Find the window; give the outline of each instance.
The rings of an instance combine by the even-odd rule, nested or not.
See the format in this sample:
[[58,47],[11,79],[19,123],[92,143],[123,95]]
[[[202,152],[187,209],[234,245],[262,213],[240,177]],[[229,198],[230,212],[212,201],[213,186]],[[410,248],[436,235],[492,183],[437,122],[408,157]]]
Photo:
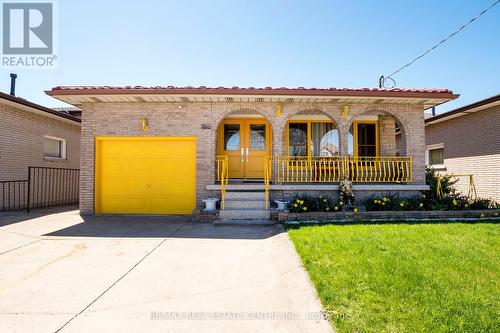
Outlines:
[[377,148],[377,123],[355,123],[356,129],[355,131],[356,135],[357,156],[364,157],[374,157],[378,155]]
[[49,136],[45,136],[43,142],[43,149],[44,157],[51,159],[66,159],[66,141],[63,139]]
[[436,145],[431,145],[426,147],[426,164],[427,164],[437,169],[438,168],[445,168],[444,161],[444,145],[442,144],[434,144]]
[[289,138],[289,143],[288,152],[289,156],[308,156],[308,134],[307,136],[308,128],[308,123],[290,123],[288,132]]
[[288,156],[338,156],[339,139],[338,130],[333,122],[319,121],[298,121],[288,123]]
[[235,151],[240,150],[240,125],[238,124],[225,124],[224,127],[224,150],[229,151]]

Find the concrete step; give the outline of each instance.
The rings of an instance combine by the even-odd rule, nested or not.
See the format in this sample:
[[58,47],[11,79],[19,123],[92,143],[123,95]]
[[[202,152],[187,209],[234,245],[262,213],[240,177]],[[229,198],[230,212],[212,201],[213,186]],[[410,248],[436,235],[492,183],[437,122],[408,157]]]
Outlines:
[[214,221],[214,225],[238,225],[251,226],[255,225],[260,226],[270,226],[275,224],[275,223],[269,220],[237,220],[223,219],[225,220],[220,220]]
[[221,220],[270,220],[270,211],[262,209],[258,210],[259,209],[224,209],[219,212],[219,216]]
[[253,209],[262,210],[266,208],[265,205],[265,200],[245,200],[229,199],[231,200],[226,199],[225,202],[225,209]]
[[226,191],[225,196],[225,200],[265,200],[265,192],[255,192],[235,191]]

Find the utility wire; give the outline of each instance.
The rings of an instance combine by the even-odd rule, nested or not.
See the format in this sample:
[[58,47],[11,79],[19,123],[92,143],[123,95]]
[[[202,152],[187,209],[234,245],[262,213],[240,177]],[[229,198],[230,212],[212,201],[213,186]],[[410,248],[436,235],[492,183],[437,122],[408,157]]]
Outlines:
[[395,80],[391,77],[398,73],[426,55],[430,52],[438,47],[457,34],[488,11],[500,2],[500,0],[497,0],[477,15],[469,20],[468,22],[463,25],[458,29],[439,42],[411,61],[389,75],[385,76],[382,75],[379,79],[379,86],[380,88],[384,87],[385,81],[388,79],[392,81],[394,87],[396,84]]

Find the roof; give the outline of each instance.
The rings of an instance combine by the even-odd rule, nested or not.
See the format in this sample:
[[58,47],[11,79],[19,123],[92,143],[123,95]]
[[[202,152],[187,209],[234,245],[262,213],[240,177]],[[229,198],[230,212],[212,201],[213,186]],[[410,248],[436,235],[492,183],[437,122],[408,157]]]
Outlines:
[[78,118],[81,118],[82,109],[75,107],[53,107],[52,109],[56,111],[71,115]]
[[1,92],[0,93],[0,100],[5,101],[23,106],[36,111],[39,114],[48,116],[54,118],[58,118],[75,122],[80,124],[81,120],[79,118],[52,109],[29,101],[19,97],[14,96]]
[[[267,87],[263,88],[247,87],[208,87],[204,86],[196,87],[188,86],[184,87],[166,86],[57,86],[45,92],[49,95],[74,105],[80,105],[85,102],[100,102],[111,101],[134,102],[154,101],[159,102],[163,101],[178,102],[204,102],[208,101],[225,102],[253,101],[253,98],[259,98],[259,101],[269,101],[290,102],[296,100],[303,102],[353,102],[357,99],[362,99],[365,103],[368,98],[378,102],[388,99],[394,99],[401,103],[407,100],[424,104],[428,107],[434,106],[456,98],[460,96],[447,89],[403,88],[380,89],[376,88],[306,88],[302,87],[292,88],[281,87],[277,88]],[[132,96],[145,96],[136,100],[132,98],[120,97],[125,95]],[[115,100],[99,97],[104,96],[116,96]],[[155,98],[151,96],[160,96],[164,98]],[[345,101],[341,99],[350,99]]]
[[472,113],[477,112],[488,109],[496,105],[500,105],[500,94],[495,95],[479,101],[447,112],[434,116],[425,119],[425,124],[429,125],[459,117]]

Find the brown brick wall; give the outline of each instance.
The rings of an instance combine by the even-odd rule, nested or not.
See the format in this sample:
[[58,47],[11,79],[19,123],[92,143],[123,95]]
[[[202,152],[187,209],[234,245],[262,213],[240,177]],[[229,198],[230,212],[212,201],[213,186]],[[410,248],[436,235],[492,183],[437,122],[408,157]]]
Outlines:
[[[214,164],[216,149],[216,134],[219,123],[229,114],[242,113],[259,113],[270,121],[273,131],[273,155],[284,155],[283,140],[286,122],[294,115],[312,112],[325,114],[337,123],[340,135],[340,155],[347,155],[347,134],[352,123],[359,115],[369,114],[392,115],[400,120],[406,130],[408,152],[413,156],[414,184],[421,184],[425,183],[424,170],[424,138],[423,107],[412,105],[376,105],[362,104],[352,105],[346,118],[341,117],[342,104],[284,104],[280,118],[276,116],[273,103],[186,103],[180,108],[178,103],[88,103],[83,105],[82,122],[81,171],[80,194],[80,209],[82,214],[91,214],[94,210],[94,137],[99,136],[197,136],[197,204],[201,206],[201,200],[211,194],[206,189],[206,185],[214,183]],[[147,117],[149,125],[149,132],[143,132],[140,123],[141,117]],[[202,129],[202,124],[209,124],[212,129]],[[394,150],[395,142],[389,143]]]
[[[80,158],[80,126],[76,123],[72,124],[62,120],[58,120],[33,113],[23,108],[17,108],[0,104],[0,180],[20,180],[27,179],[29,166],[57,167],[66,168],[79,168]],[[66,139],[67,152],[65,160],[45,160],[43,154],[43,139],[45,135]]]
[[[500,105],[491,108],[438,123],[426,126],[426,145],[444,143],[444,163],[446,167],[445,173],[464,174],[474,174],[478,196],[500,201]],[[465,179],[461,179],[456,185],[461,192],[467,193],[469,182]]]

